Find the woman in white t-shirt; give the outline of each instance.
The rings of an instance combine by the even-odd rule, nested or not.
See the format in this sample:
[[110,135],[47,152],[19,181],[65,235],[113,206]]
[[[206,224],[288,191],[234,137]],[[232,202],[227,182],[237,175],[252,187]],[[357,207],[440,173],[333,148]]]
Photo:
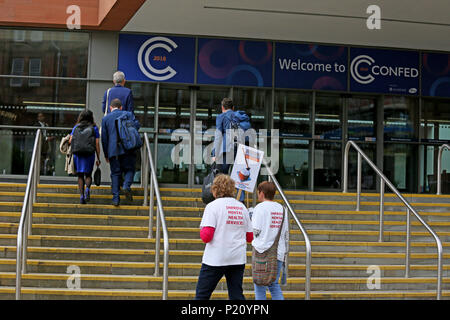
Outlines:
[[252,226],[247,209],[242,202],[236,200],[233,196],[235,192],[235,183],[228,175],[220,174],[215,178],[211,187],[211,191],[216,199],[207,205],[204,211],[202,220],[200,225],[201,229],[200,234],[201,238],[206,244],[196,290],[196,300],[208,300],[221,278],[225,275],[227,283],[229,300],[245,300],[242,285],[246,261],[246,251],[247,243],[253,240]]
[[274,196],[276,191],[276,187],[273,182],[264,181],[258,185],[258,199],[261,203],[256,206],[253,211],[252,220],[254,239],[252,243],[253,247],[260,253],[264,252],[272,246],[281,227],[281,232],[278,245],[277,257],[278,263],[276,280],[268,286],[261,286],[254,284],[255,292],[255,300],[266,300],[266,292],[268,288],[273,300],[285,300],[278,282],[281,270],[283,268],[287,251],[289,238],[288,217],[286,214],[283,221],[284,210],[282,205],[273,201]]

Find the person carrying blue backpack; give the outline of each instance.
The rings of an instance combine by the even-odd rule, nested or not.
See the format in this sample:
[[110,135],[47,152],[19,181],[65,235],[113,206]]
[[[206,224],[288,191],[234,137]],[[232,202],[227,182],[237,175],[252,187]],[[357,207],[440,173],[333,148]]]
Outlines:
[[138,132],[140,125],[132,112],[122,111],[122,102],[118,99],[114,99],[111,103],[110,108],[111,112],[102,119],[101,140],[104,154],[106,161],[110,164],[111,176],[111,185],[113,197],[112,204],[117,207],[120,203],[120,175],[124,175],[123,188],[126,198],[130,202],[133,200],[131,186],[135,172],[136,156],[136,152],[143,144]]
[[[230,165],[234,163],[234,159],[237,152],[237,145],[232,136],[232,131],[237,130],[242,133],[251,128],[250,119],[248,115],[243,110],[234,111],[234,105],[231,98],[224,98],[221,103],[221,107],[222,113],[217,116],[216,121],[216,125],[213,154],[213,162],[216,162],[216,167],[220,173],[229,174]],[[246,194],[242,191],[240,201],[243,202]]]

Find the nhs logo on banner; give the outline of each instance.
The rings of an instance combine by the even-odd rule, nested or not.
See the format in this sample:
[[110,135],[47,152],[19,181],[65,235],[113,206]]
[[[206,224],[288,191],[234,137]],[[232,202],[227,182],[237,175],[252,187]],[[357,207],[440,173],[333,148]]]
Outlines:
[[127,80],[187,83],[193,83],[195,71],[195,39],[186,37],[177,37],[155,36],[141,35],[121,34],[119,37],[119,54],[118,69],[124,72]]
[[410,51],[401,51],[359,48],[351,48],[351,55],[350,72],[351,76],[350,85],[350,90],[356,92],[369,92],[417,95],[419,86],[419,53]]

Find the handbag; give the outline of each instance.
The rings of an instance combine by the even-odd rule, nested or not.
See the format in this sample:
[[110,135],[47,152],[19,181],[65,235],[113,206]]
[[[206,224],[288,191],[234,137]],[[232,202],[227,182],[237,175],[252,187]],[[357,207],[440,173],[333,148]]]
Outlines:
[[252,273],[253,281],[256,285],[263,286],[267,286],[271,284],[276,281],[277,271],[277,258],[278,246],[279,240],[283,226],[285,215],[285,210],[283,210],[283,217],[278,233],[272,246],[261,254],[253,247],[252,254]]
[[202,203],[207,204],[215,200],[215,199],[211,191],[211,187],[213,183],[215,177],[218,173],[218,169],[216,168],[216,164],[214,161],[211,168],[211,172],[204,178],[202,188]]
[[101,171],[99,167],[97,167],[96,171],[94,173],[94,183],[96,186],[100,186],[101,182]]

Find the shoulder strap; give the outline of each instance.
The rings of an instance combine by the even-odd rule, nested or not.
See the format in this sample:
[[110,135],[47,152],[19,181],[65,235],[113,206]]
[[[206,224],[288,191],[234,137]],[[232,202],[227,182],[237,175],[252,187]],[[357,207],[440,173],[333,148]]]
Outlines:
[[108,115],[107,114],[107,111],[109,107],[109,94],[111,89],[110,87],[107,91],[107,95],[105,105],[105,109],[104,116]]
[[119,146],[121,143],[122,142],[120,136],[118,126],[118,118],[117,118],[113,121],[115,122],[115,126],[117,135],[117,145]]

